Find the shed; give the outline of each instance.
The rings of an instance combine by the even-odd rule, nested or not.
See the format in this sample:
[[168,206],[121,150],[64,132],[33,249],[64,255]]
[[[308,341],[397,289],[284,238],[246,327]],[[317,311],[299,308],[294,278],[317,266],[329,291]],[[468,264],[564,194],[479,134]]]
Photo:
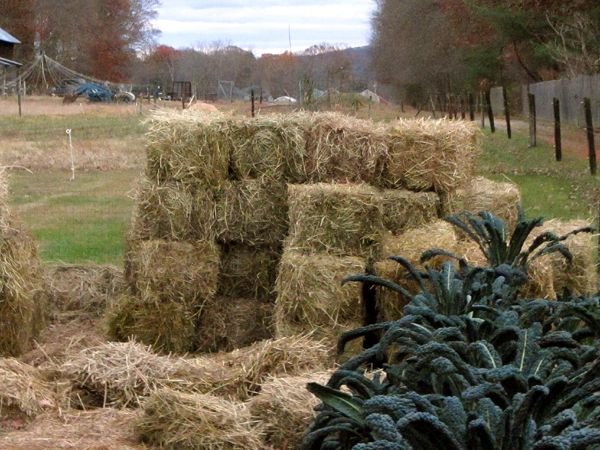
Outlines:
[[368,89],[366,89],[360,93],[360,95],[366,98],[370,101],[374,103],[380,103],[381,99],[379,95],[372,91]]
[[6,31],[0,27],[0,58],[11,60],[14,56],[14,46],[21,43],[19,40]]

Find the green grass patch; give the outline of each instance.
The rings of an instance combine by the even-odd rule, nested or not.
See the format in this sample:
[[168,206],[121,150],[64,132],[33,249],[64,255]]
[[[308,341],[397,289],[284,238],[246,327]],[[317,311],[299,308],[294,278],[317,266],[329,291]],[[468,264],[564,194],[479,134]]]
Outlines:
[[501,131],[494,134],[485,131],[482,143],[483,152],[480,158],[478,171],[482,175],[495,180],[504,181],[508,178],[520,187],[524,209],[528,216],[541,216],[548,218],[575,219],[592,219],[597,212],[600,189],[600,179],[590,175],[587,160],[563,151],[563,161],[555,162],[554,147],[541,141],[535,148],[528,148],[528,137],[522,133],[515,133],[510,141]]
[[129,225],[133,203],[130,195],[139,174],[136,170],[91,171],[77,174],[75,181],[69,181],[70,172],[54,170],[34,173],[21,172],[13,173],[10,177],[10,194],[11,206],[39,242],[42,259],[46,262],[80,263],[89,262],[103,264],[107,263],[119,265],[123,264],[123,251],[124,237]]
[[145,126],[141,116],[132,114],[126,115],[101,116],[97,115],[82,115],[51,116],[47,115],[16,117],[12,116],[0,116],[0,138],[7,139],[15,139],[24,141],[43,142],[58,140],[64,140],[66,135],[65,130],[71,128],[73,139],[83,140],[121,137],[144,134]]

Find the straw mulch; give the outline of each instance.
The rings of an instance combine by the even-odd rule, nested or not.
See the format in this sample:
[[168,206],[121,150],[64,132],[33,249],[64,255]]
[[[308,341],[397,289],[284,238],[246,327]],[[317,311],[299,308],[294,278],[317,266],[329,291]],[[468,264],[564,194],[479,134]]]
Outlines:
[[275,322],[276,336],[287,336],[303,332],[313,332],[316,337],[327,339],[330,345],[334,343],[341,332],[360,325],[362,318],[361,287],[358,283],[341,284],[343,277],[354,274],[361,274],[365,272],[365,262],[362,258],[332,256],[322,253],[307,255],[287,249],[282,256],[277,283],[277,298],[275,308]]
[[[7,356],[16,356],[31,348],[33,341],[45,325],[48,311],[48,297],[43,280],[43,273],[37,251],[37,246],[30,234],[25,231],[15,217],[9,215],[1,217],[0,230],[0,280],[2,288],[0,290],[0,355]],[[0,185],[4,182],[0,173]],[[5,200],[0,195],[0,204]]]
[[434,221],[438,218],[440,205],[440,198],[435,192],[414,192],[406,190],[396,189],[384,189],[381,193],[381,204],[383,212],[383,225],[386,230],[396,235],[400,234],[410,229],[417,228]]
[[[595,237],[589,233],[579,233],[568,238],[564,243],[574,257],[571,264],[559,254],[551,254],[537,259],[532,262],[529,272],[530,277],[547,279],[549,273],[551,286],[547,287],[547,291],[539,293],[533,291],[539,296],[547,298],[554,298],[563,294],[566,288],[575,295],[589,295],[597,293],[599,288],[598,275],[594,250],[595,244]],[[563,221],[556,219],[546,221],[541,227],[535,229],[527,243],[528,245],[537,236],[543,232],[550,231],[559,236],[581,227],[590,226],[590,221],[580,220]]]
[[337,256],[354,256],[367,257],[377,253],[382,228],[382,210],[378,190],[365,184],[334,184],[319,183],[310,185],[288,185],[290,231],[285,245],[290,249],[307,253],[321,252]]
[[385,187],[405,187],[411,190],[423,191],[430,190],[440,193],[451,192],[464,185],[470,180],[474,171],[478,148],[476,128],[470,124],[458,121],[436,120],[400,120],[393,123],[387,128],[389,148],[389,154],[382,181]]
[[445,214],[454,214],[464,211],[468,211],[476,214],[482,211],[488,211],[504,220],[509,230],[514,229],[518,218],[518,209],[521,202],[521,197],[520,192],[517,186],[510,182],[498,182],[487,179],[483,177],[475,177],[469,185],[456,191],[455,193],[444,196],[443,209]]
[[161,184],[157,184],[147,179],[140,181],[135,197],[135,205],[130,232],[128,238],[133,241],[152,239],[181,240],[210,240],[215,238],[216,208],[215,193],[213,189],[201,186],[194,187],[181,183],[172,182]]
[[248,404],[252,419],[260,423],[262,433],[261,436],[265,447],[270,446],[275,449],[290,449],[298,447],[306,430],[315,416],[314,408],[321,402],[316,397],[307,391],[306,386],[308,382],[315,382],[326,384],[331,374],[327,372],[319,372],[317,373],[309,373],[296,376],[270,377],[262,384],[260,393],[249,400]]
[[370,121],[362,120],[338,113],[321,113],[312,115],[311,125],[308,134],[306,146],[307,157],[306,162],[306,170],[310,182],[361,182],[375,184],[380,180],[388,152],[385,132],[385,128]]
[[310,123],[310,116],[302,113],[285,116],[281,115],[261,116],[254,119],[238,123],[234,132],[235,144],[232,151],[232,166],[234,178],[239,179],[284,180],[294,182],[307,182],[307,177],[305,165],[306,131]]
[[109,303],[124,292],[125,286],[122,269],[109,265],[82,265],[71,264],[67,265],[58,265],[47,267],[45,276],[52,304],[62,311],[84,311],[96,314],[102,314]]
[[127,281],[132,292],[139,296],[141,301],[154,303],[167,302],[175,302],[187,305],[200,305],[204,302],[213,298],[217,289],[217,283],[220,261],[220,253],[217,245],[209,241],[181,242],[158,240],[140,241],[128,255],[130,268]]
[[157,183],[178,181],[191,185],[203,184],[211,186],[219,185],[228,178],[230,157],[233,146],[231,135],[231,120],[215,114],[180,114],[172,112],[155,113],[150,122],[150,127],[146,136],[147,142],[147,161],[146,176],[151,180]]
[[141,413],[137,411],[106,408],[86,411],[69,410],[61,412],[60,416],[54,413],[47,413],[39,416],[24,430],[12,431],[0,436],[0,448],[7,450],[83,450],[144,450],[146,446],[137,442],[133,428],[134,422]]
[[305,336],[295,336],[280,339],[260,341],[232,352],[189,358],[160,355],[152,352],[151,348],[134,342],[120,343],[111,342],[95,347],[84,349],[73,355],[61,366],[61,371],[75,386],[70,402],[76,407],[80,398],[84,406],[137,407],[143,398],[149,396],[159,388],[168,387],[179,391],[212,394],[232,400],[245,400],[258,392],[263,381],[270,375],[297,374],[304,372],[322,370],[329,365],[328,350],[324,343]]
[[229,351],[246,346],[258,341],[272,337],[272,325],[273,303],[262,301],[252,298],[217,297],[215,300],[204,305],[199,322],[196,329],[195,342],[195,350],[199,352],[206,352]]
[[[422,270],[426,268],[418,262],[423,252],[432,248],[438,248],[452,252],[458,251],[458,241],[453,226],[441,219],[418,228],[411,229],[398,236],[386,233],[382,241],[382,257],[401,256]],[[377,287],[377,292],[380,320],[396,320],[402,317],[404,307],[408,300],[401,295],[386,288]],[[417,285],[407,277],[408,273],[397,263],[391,260],[381,259],[374,264],[375,273],[380,277],[396,282],[406,288],[409,292],[417,293]],[[426,265],[434,267],[441,265],[445,258],[436,258],[429,261]]]
[[239,298],[274,299],[274,289],[281,252],[279,246],[263,246],[259,247],[235,243],[221,245],[221,265],[218,282],[218,294],[225,297]]
[[23,416],[29,418],[33,417],[47,410],[59,407],[59,397],[52,383],[46,381],[38,369],[12,358],[0,358],[0,405],[0,419]]
[[215,449],[229,449],[250,450],[263,448],[257,431],[253,426],[249,412],[245,405],[210,395],[193,393],[184,393],[168,389],[162,389],[152,394],[143,404],[143,415],[135,424],[136,431],[143,442],[164,449],[180,450]]
[[225,243],[238,242],[254,245],[268,244],[272,245],[282,241],[288,230],[287,195],[285,183],[276,182],[267,182],[260,180],[243,180],[245,181],[230,182],[217,193],[216,222],[218,240]]

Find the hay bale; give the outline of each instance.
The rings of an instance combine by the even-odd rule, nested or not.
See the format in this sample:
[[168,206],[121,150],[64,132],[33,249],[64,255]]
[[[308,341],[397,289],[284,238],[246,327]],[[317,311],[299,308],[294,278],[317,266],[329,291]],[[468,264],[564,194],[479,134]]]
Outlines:
[[[0,356],[17,356],[30,348],[34,340],[45,325],[47,317],[48,300],[43,280],[43,275],[37,251],[37,246],[30,234],[25,231],[15,217],[8,213],[0,221]],[[5,202],[0,197],[0,203]]]
[[221,266],[218,283],[218,295],[226,297],[237,298],[241,297],[265,300],[274,298],[274,291],[281,251],[279,246],[254,246],[236,243],[221,245]]
[[67,265],[58,265],[47,267],[45,276],[52,304],[62,311],[74,311],[81,310],[97,314],[103,313],[107,306],[111,302],[124,292],[125,286],[122,269],[109,265],[86,265],[71,264]]
[[468,186],[457,190],[455,193],[451,193],[443,196],[443,204],[442,208],[445,215],[467,211],[476,214],[482,211],[488,211],[504,220],[509,230],[513,230],[516,224],[518,217],[518,209],[521,202],[521,197],[519,189],[515,184],[508,182],[498,182],[487,179],[483,177],[475,177]]
[[175,301],[147,301],[128,295],[123,295],[108,308],[105,317],[108,337],[112,340],[121,341],[126,341],[133,337],[143,343],[151,346],[157,351],[168,353],[185,353],[195,350],[195,339],[197,322],[203,305],[192,305]]
[[235,177],[239,179],[284,180],[290,182],[304,182],[308,179],[305,166],[305,144],[306,130],[310,121],[310,116],[302,113],[297,114],[262,116],[239,123],[234,134],[235,144],[232,151],[232,167]]
[[217,237],[220,242],[225,243],[237,242],[253,245],[276,244],[282,241],[288,231],[287,194],[285,184],[278,182],[274,182],[258,180],[244,180],[246,181],[231,182],[217,193]]
[[[420,269],[425,269],[419,262],[421,256],[423,252],[432,248],[439,248],[455,253],[458,249],[458,241],[453,226],[441,219],[419,228],[411,229],[398,236],[386,232],[382,241],[381,257],[401,256]],[[402,317],[404,307],[407,303],[407,299],[400,294],[384,287],[377,287],[377,296],[380,316],[381,320],[396,320]],[[408,273],[396,262],[382,259],[374,264],[374,269],[377,276],[393,281],[403,286],[411,293],[418,293],[418,287],[416,283],[407,277]],[[426,264],[433,267],[439,266],[446,258],[435,258]]]
[[195,339],[196,343],[195,347],[196,351],[203,352],[231,351],[237,348],[244,347],[258,341],[272,337],[272,324],[273,304],[252,298],[239,298],[217,297],[215,300],[204,305],[196,331]]
[[349,184],[332,184],[319,183],[311,185],[288,185],[290,231],[286,244],[288,248],[306,253],[321,252],[337,256],[354,256],[367,257],[377,253],[382,229],[382,211],[379,193],[376,189],[364,184],[357,185]]
[[381,193],[381,205],[383,212],[383,225],[386,230],[396,235],[400,234],[409,229],[416,228],[428,223],[435,221],[438,217],[438,211],[440,207],[440,198],[435,192],[414,192],[406,190],[394,189],[384,189]]
[[181,183],[172,182],[161,184],[157,184],[147,179],[143,179],[140,183],[135,196],[135,206],[128,238],[133,241],[157,239],[176,240],[211,240],[215,238],[216,204],[215,194],[212,189],[200,186],[194,187]]
[[315,416],[314,408],[320,403],[317,397],[308,392],[305,385],[309,382],[316,382],[324,384],[329,380],[331,374],[327,372],[320,372],[294,376],[270,377],[262,384],[260,393],[249,400],[248,405],[252,418],[259,423],[262,431],[262,439],[265,447],[271,446],[276,449],[297,448],[301,442],[303,436]]
[[387,128],[387,136],[389,147],[389,154],[381,181],[384,187],[405,187],[411,190],[423,191],[432,190],[438,193],[451,192],[471,181],[475,166],[475,160],[478,152],[477,131],[470,123],[442,120],[400,120],[393,123]]
[[11,431],[0,436],[0,448],[14,450],[76,450],[80,449],[95,450],[139,450],[143,448],[136,441],[132,425],[139,415],[139,411],[123,410],[108,408],[100,408],[87,411],[75,411],[71,410],[61,411],[60,415],[53,413],[47,413],[39,416],[24,430]]
[[168,389],[161,389],[150,396],[143,404],[143,415],[135,424],[136,430],[143,442],[165,449],[181,450],[210,449],[230,449],[249,450],[262,448],[258,433],[253,427],[247,407],[242,404],[228,401],[211,395],[183,393]]
[[366,265],[364,259],[353,257],[338,257],[320,253],[311,255],[307,255],[291,250],[285,250],[282,257],[277,283],[277,298],[275,308],[275,328],[277,337],[288,336],[300,333],[314,333],[314,337],[327,339],[330,345],[334,345],[340,333],[360,325],[362,321],[361,286],[357,283],[341,284],[342,279],[348,275],[364,273]]
[[[541,276],[537,274],[550,272],[552,276],[552,288],[542,297],[553,298],[562,294],[565,289],[569,290],[575,295],[590,295],[598,292],[598,275],[594,250],[595,244],[594,236],[589,233],[579,233],[568,238],[564,243],[574,257],[571,264],[557,253],[544,256],[533,261],[529,273],[533,276]],[[562,221],[558,219],[547,220],[541,227],[535,228],[526,244],[528,245],[540,234],[546,231],[550,231],[559,236],[566,234],[570,231],[590,225],[590,221],[578,220]]]
[[132,292],[139,297],[141,301],[149,303],[172,302],[201,307],[204,302],[212,299],[216,293],[220,261],[220,254],[218,246],[214,243],[209,241],[179,242],[160,240],[150,240],[138,242],[128,255],[129,270],[126,274],[128,284]]
[[161,112],[154,114],[150,121],[149,130],[146,135],[147,145],[147,161],[146,176],[154,182],[160,184],[177,181],[190,185],[204,184],[210,186],[215,186],[224,182],[228,177],[230,157],[233,145],[231,134],[234,124],[234,119],[224,117],[214,114],[187,114]]
[[311,182],[360,182],[377,184],[382,174],[388,151],[384,128],[375,124],[371,121],[362,120],[338,113],[319,113],[313,114],[306,145],[306,171]]
[[51,384],[45,380],[38,369],[20,362],[13,358],[0,358],[0,403],[2,407],[0,411],[0,419],[15,418],[31,418],[47,410],[57,408],[60,404]]

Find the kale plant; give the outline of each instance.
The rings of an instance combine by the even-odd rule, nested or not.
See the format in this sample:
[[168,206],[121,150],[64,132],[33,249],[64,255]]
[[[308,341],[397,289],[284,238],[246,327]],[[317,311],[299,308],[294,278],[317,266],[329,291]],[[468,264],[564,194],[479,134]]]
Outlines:
[[382,339],[341,365],[324,387],[312,382],[307,388],[322,401],[316,418],[304,438],[302,449],[452,449],[535,450],[600,448],[600,313],[600,298],[562,298],[556,301],[518,298],[519,288],[527,278],[527,265],[530,258],[556,251],[570,259],[570,254],[562,242],[566,237],[544,232],[525,249],[524,244],[530,233],[541,221],[520,221],[510,239],[505,238],[504,224],[488,212],[462,220],[449,218],[470,237],[476,240],[488,258],[489,267],[472,267],[459,257],[439,250],[426,251],[423,259],[442,254],[459,261],[458,269],[448,261],[438,270],[429,268],[421,272],[400,257],[394,257],[418,284],[420,292],[413,296],[398,284],[369,275],[351,276],[346,280],[377,284],[401,292],[410,299],[401,320],[374,324],[345,333],[340,340],[338,349],[342,352],[347,342],[378,330]]

